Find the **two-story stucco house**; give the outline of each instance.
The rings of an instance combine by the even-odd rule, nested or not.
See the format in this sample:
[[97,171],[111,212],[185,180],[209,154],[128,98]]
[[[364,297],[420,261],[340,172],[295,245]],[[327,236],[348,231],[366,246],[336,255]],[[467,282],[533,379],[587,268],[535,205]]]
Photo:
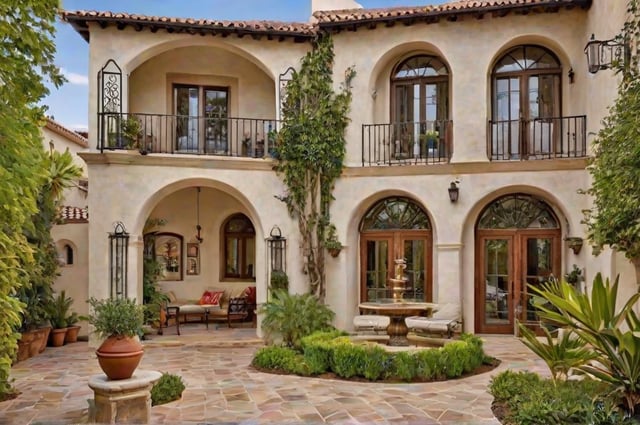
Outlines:
[[[633,268],[619,255],[608,251],[594,258],[586,245],[580,251],[574,241],[585,237],[582,210],[589,207],[589,199],[577,192],[590,186],[586,169],[592,138],[616,95],[617,76],[610,70],[589,74],[584,48],[591,35],[609,39],[619,33],[625,19],[625,0],[542,0],[460,1],[431,6],[364,10],[351,0],[313,1],[314,14],[309,23],[248,21],[238,22],[144,16],[109,12],[65,11],[62,16],[90,45],[90,153],[84,153],[92,189],[89,195],[89,296],[110,296],[110,255],[108,234],[122,221],[129,235],[126,295],[141,298],[145,223],[149,217],[167,220],[156,232],[167,239],[147,249],[166,263],[161,287],[185,298],[198,298],[207,287],[237,288],[256,285],[258,302],[265,302],[271,264],[267,241],[276,225],[287,242],[286,266],[291,292],[306,292],[296,223],[288,217],[285,205],[273,195],[283,195],[284,187],[272,168],[269,148],[279,125],[281,101],[291,74],[319,34],[331,34],[335,50],[334,72],[337,89],[346,68],[355,66],[345,169],[335,188],[332,216],[344,248],[337,258],[328,257],[327,302],[336,313],[335,326],[349,329],[360,302],[386,298],[395,258],[407,259],[405,297],[462,305],[465,331],[481,333],[513,333],[515,319],[531,320],[527,286],[567,272],[575,265],[584,269],[588,281],[599,271],[608,276],[622,273],[633,292]],[[126,151],[131,128],[143,153]]]

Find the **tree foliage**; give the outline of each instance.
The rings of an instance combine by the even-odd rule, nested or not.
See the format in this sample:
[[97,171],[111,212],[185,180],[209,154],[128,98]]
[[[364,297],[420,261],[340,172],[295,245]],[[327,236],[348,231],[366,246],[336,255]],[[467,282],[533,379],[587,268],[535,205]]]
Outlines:
[[628,19],[617,41],[628,43],[633,50],[628,59],[614,63],[615,68],[622,77],[618,87],[617,97],[604,120],[602,126],[593,143],[594,156],[588,169],[592,177],[592,184],[587,193],[593,197],[593,207],[586,211],[585,221],[588,227],[588,235],[597,252],[605,245],[623,253],[636,264],[637,271],[640,264],[640,77],[638,67],[638,55],[640,23],[637,0],[630,0],[628,4]]
[[29,270],[35,271],[33,251],[27,240],[24,230],[33,230],[32,215],[36,213],[39,189],[45,184],[46,173],[41,138],[44,108],[38,104],[48,92],[44,79],[48,79],[56,86],[60,85],[63,79],[53,62],[55,50],[53,41],[54,21],[58,5],[58,0],[7,0],[0,3],[0,80],[0,182],[0,226],[0,303],[0,341],[0,400],[11,392],[10,369],[18,337],[16,331],[21,323],[21,304],[15,296],[18,289],[29,283]]
[[335,182],[342,172],[346,149],[344,133],[349,121],[348,114],[351,101],[350,83],[355,74],[352,68],[347,69],[340,93],[336,94],[333,90],[332,66],[334,56],[332,39],[327,35],[319,38],[310,52],[304,57],[299,71],[294,71],[291,81],[287,84],[282,128],[278,135],[276,153],[277,162],[275,169],[283,179],[287,192],[281,199],[286,203],[290,216],[297,220],[300,233],[304,272],[308,276],[310,291],[323,302],[325,295],[325,275],[324,264],[327,233],[330,223],[330,207]]

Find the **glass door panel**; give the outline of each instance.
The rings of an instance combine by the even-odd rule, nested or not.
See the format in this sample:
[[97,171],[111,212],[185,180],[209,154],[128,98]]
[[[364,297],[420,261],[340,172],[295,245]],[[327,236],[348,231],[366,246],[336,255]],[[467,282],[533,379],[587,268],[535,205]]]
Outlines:
[[421,239],[405,239],[403,242],[403,257],[406,261],[405,277],[407,281],[405,285],[405,290],[402,296],[405,299],[410,299],[426,301],[425,290],[425,269],[425,240]]
[[204,89],[205,106],[204,114],[205,118],[204,128],[206,143],[206,148],[207,152],[222,154],[228,153],[228,138],[227,107],[227,91],[220,89]]
[[554,266],[553,238],[549,237],[525,237],[523,243],[525,251],[523,258],[523,271],[525,284],[521,289],[520,299],[518,307],[519,320],[524,323],[528,323],[538,325],[539,320],[535,307],[536,297],[531,294],[530,286],[539,287],[543,284],[548,281],[553,274]]
[[199,98],[198,94],[199,90],[197,87],[187,87],[182,86],[174,88],[174,96],[176,103],[176,149],[180,151],[192,151],[197,152],[198,148],[198,126]]
[[480,308],[484,311],[482,324],[487,330],[496,331],[500,328],[507,331],[513,331],[512,318],[510,312],[512,311],[511,304],[512,297],[510,293],[513,289],[513,277],[511,268],[512,254],[512,238],[499,239],[485,239],[483,245],[483,276],[485,284],[483,305]]
[[375,301],[384,298],[390,298],[388,287],[388,279],[390,276],[390,253],[391,241],[386,239],[365,240],[365,288],[361,296],[364,301]]

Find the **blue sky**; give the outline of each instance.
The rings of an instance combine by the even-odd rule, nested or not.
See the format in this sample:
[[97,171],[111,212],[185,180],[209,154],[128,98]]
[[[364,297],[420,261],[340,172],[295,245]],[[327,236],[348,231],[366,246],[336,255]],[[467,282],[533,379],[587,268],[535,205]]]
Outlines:
[[[311,0],[132,0],[61,0],[63,9],[68,10],[92,10],[135,13],[148,15],[236,20],[256,19],[305,22],[310,18]],[[69,81],[58,89],[52,89],[50,95],[42,102],[49,107],[48,115],[53,116],[55,120],[72,129],[86,129],[88,120],[88,82],[96,76],[88,76],[88,44],[67,24],[58,21],[55,41],[57,46],[56,63],[62,70]],[[423,5],[443,3],[447,0],[357,0],[363,7],[368,8]]]

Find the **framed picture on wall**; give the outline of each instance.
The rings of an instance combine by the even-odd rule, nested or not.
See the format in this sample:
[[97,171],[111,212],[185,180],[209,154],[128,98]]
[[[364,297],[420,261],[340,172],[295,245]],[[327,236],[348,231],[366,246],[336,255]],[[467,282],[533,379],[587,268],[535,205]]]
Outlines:
[[187,257],[187,267],[186,271],[187,275],[199,275],[199,259],[196,257]]
[[181,235],[173,233],[155,233],[155,258],[160,263],[163,270],[160,280],[169,281],[175,281],[182,280],[182,260],[183,238]]

